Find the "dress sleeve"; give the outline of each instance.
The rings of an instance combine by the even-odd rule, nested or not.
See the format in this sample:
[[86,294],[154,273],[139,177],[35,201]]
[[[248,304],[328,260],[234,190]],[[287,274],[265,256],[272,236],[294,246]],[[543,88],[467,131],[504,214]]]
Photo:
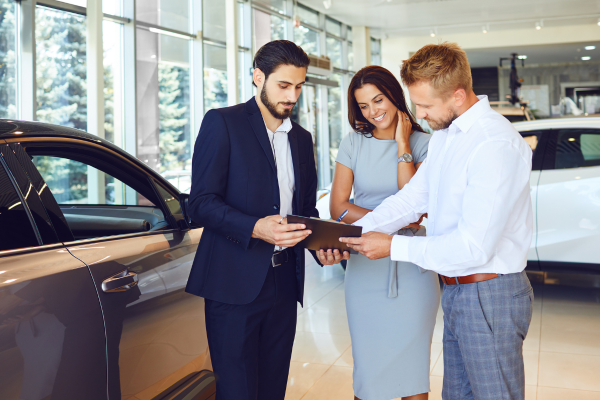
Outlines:
[[426,133],[417,131],[412,135],[418,135],[414,144],[411,149],[412,155],[413,155],[414,163],[417,164],[423,162],[427,157],[429,142],[432,135]]
[[352,132],[344,137],[341,142],[339,148],[337,157],[336,162],[341,164],[351,169],[352,169],[353,165],[352,160],[352,142],[354,133]]

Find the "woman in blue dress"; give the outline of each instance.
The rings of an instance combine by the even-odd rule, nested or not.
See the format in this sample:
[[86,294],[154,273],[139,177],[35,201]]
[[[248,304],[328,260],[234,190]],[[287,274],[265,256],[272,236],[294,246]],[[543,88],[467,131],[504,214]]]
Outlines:
[[[345,280],[346,305],[351,337],[354,362],[353,381],[355,399],[370,400],[387,400],[397,398],[419,400],[428,399],[431,343],[440,299],[439,284],[437,274],[422,269],[412,263],[394,262],[389,258],[371,260],[359,254],[353,254],[348,262]],[[330,204],[332,218],[336,218],[345,210],[350,211],[342,220],[346,223],[353,223],[375,208],[386,198],[396,193],[410,180],[426,157],[430,135],[424,132],[407,108],[402,88],[397,80],[386,68],[370,66],[359,71],[351,81],[348,94],[350,124],[356,129],[342,140],[337,157]],[[425,235],[425,229],[416,222],[397,232],[403,235]],[[349,202],[353,186],[355,197],[354,204]]]

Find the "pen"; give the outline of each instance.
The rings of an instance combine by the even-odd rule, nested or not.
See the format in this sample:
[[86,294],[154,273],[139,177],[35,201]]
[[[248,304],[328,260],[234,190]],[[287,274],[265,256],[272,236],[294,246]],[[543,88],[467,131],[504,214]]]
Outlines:
[[337,222],[341,222],[342,219],[348,214],[349,210],[347,208],[339,217],[336,221]]

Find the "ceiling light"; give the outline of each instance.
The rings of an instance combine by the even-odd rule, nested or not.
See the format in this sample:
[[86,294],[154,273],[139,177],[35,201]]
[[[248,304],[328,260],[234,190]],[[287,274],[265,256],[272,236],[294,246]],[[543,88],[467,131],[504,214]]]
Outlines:
[[332,4],[332,0],[324,0],[323,3],[323,4],[325,8],[326,9],[330,9],[330,8]]
[[431,37],[435,37],[436,35],[433,30],[430,30],[430,35]]
[[598,18],[597,23],[598,26],[600,26],[600,18]]
[[591,60],[591,57],[589,56],[585,56],[581,57],[581,61],[582,60],[584,61]]
[[482,29],[482,33],[484,33],[484,34],[488,33],[488,31],[485,25],[484,27],[483,25]]
[[540,22],[536,22],[535,25],[536,30],[541,30],[542,28],[542,24]]
[[523,60],[527,59],[527,55],[518,55],[517,58]]
[[569,138],[568,141],[573,142],[577,140],[574,138]]
[[596,48],[596,46],[592,46],[594,45],[590,46],[585,46],[585,50],[595,50]]

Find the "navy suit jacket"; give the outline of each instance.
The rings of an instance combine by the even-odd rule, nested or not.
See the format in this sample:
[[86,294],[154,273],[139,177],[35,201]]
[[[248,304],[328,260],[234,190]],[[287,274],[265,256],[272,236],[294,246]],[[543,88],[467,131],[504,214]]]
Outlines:
[[[263,118],[254,96],[247,103],[225,108],[211,110],[205,115],[196,141],[192,164],[192,185],[188,205],[190,215],[193,221],[202,225],[204,229],[197,251],[186,288],[187,292],[209,299],[230,304],[247,304],[254,300],[260,292],[271,264],[274,245],[251,237],[256,222],[261,218],[279,213],[280,204],[279,189],[273,153]],[[293,214],[318,218],[316,206],[317,176],[311,134],[296,123],[292,123],[292,128],[288,135],[292,155],[295,183],[293,202]],[[305,252],[297,245],[294,249],[298,290],[298,301],[302,304],[304,288]]]

